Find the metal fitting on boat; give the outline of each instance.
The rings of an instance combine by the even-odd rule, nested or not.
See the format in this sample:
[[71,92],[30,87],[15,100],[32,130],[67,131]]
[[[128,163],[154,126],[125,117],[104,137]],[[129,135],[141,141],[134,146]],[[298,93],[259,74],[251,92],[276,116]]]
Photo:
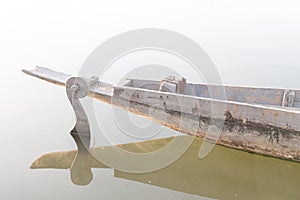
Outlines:
[[74,96],[75,94],[77,98],[82,98],[88,95],[89,91],[90,91],[90,87],[98,81],[98,79],[97,77],[93,77],[89,79],[88,79],[84,77],[72,77],[68,79],[66,83],[66,87],[67,91],[74,93]]

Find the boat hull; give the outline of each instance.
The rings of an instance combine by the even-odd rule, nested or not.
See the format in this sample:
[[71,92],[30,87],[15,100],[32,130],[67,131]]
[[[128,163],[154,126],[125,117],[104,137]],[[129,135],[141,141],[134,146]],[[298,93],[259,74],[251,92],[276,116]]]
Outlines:
[[[136,114],[142,116],[175,130],[191,135],[196,136],[207,141],[228,147],[241,150],[300,162],[300,111],[296,109],[291,109],[287,107],[276,107],[268,105],[251,104],[248,102],[241,102],[219,99],[215,99],[193,95],[181,94],[151,90],[146,88],[133,87],[129,85],[115,87],[99,81],[98,83],[90,88],[89,96]],[[64,86],[67,79],[72,76],[44,68],[37,68],[33,71],[24,70],[25,73],[59,85]],[[151,109],[151,115],[148,114]]]

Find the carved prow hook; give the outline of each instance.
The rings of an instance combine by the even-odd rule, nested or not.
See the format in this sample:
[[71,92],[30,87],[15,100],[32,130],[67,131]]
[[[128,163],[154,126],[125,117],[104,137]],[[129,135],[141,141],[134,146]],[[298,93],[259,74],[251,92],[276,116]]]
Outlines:
[[71,167],[71,179],[74,184],[81,185],[86,185],[90,183],[93,178],[92,172],[90,167],[86,165],[86,160],[89,154],[90,142],[91,136],[89,123],[88,118],[84,109],[80,102],[79,98],[83,98],[88,95],[90,86],[98,82],[98,78],[94,77],[90,79],[79,77],[72,77],[67,80],[66,85],[66,92],[69,100],[72,106],[76,116],[76,123],[74,127],[70,133],[76,143],[78,150]]

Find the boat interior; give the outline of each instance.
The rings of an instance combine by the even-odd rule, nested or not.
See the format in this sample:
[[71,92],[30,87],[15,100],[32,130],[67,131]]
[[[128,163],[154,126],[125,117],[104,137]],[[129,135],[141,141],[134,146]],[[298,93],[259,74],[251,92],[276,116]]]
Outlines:
[[246,87],[240,86],[218,85],[212,85],[193,83],[185,83],[185,80],[183,81],[185,85],[181,91],[178,88],[182,79],[178,79],[174,78],[167,78],[161,81],[148,80],[132,79],[128,79],[124,86],[136,88],[148,89],[149,90],[177,93],[184,95],[194,96],[222,100],[252,104],[255,104],[291,110],[300,109],[300,90],[289,89],[267,88]]

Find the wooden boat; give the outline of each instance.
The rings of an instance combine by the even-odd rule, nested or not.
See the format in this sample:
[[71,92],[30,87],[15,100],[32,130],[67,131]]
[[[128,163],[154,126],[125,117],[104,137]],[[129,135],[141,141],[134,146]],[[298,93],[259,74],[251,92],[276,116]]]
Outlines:
[[[121,86],[114,86],[94,79],[84,85],[86,94],[101,101],[117,106],[134,113],[151,119],[158,123],[184,133],[199,137],[205,140],[215,142],[220,145],[237,149],[300,162],[300,90],[288,89],[262,88],[257,88],[234,86],[208,85],[202,84],[187,83],[184,78],[178,79],[172,77],[163,80],[157,81],[129,79],[127,83]],[[24,73],[31,75],[55,84],[68,87],[67,83],[71,76],[63,73],[40,67],[37,67],[33,70],[23,70]],[[221,110],[225,108],[222,116],[215,114],[213,110]],[[149,116],[149,107],[155,111]],[[217,132],[221,129],[223,131],[219,136]],[[221,92],[225,90],[226,98]],[[211,130],[216,130],[216,134]]]

